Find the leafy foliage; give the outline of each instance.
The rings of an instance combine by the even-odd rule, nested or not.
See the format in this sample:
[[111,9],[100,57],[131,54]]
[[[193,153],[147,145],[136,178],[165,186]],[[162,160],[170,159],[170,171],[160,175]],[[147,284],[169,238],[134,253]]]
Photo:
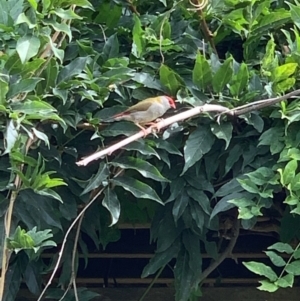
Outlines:
[[[272,291],[293,285],[294,277],[299,275],[299,250],[287,244],[294,238],[299,238],[299,227],[289,228],[291,223],[297,224],[300,211],[299,132],[300,106],[297,97],[258,112],[253,112],[231,120],[222,117],[220,124],[208,113],[185,121],[157,137],[149,137],[133,142],[112,156],[101,159],[84,168],[76,165],[78,159],[137,131],[136,126],[127,122],[111,123],[110,116],[149,96],[166,94],[178,99],[178,112],[192,106],[215,103],[231,108],[288,92],[299,85],[300,41],[300,9],[297,1],[210,1],[202,11],[192,10],[189,1],[133,1],[105,0],[97,1],[77,0],[35,1],[12,0],[1,2],[0,30],[1,40],[0,65],[0,207],[1,225],[0,230],[2,273],[6,273],[6,281],[0,285],[0,295],[6,300],[14,300],[24,274],[29,275],[35,284],[26,283],[33,293],[39,294],[41,290],[40,276],[43,271],[40,255],[44,247],[60,244],[78,210],[89,204],[80,229],[91,238],[97,248],[119,239],[118,222],[143,222],[152,220],[151,237],[157,244],[155,255],[144,269],[143,278],[155,273],[175,257],[174,274],[177,300],[184,301],[199,294],[202,270],[201,251],[205,250],[218,260],[218,242],[209,239],[209,234],[218,230],[219,218],[230,209],[245,229],[253,228],[260,216],[275,216],[281,220],[281,242],[270,247],[266,253],[273,265],[284,268],[280,277],[266,264],[250,262],[244,264],[252,272],[266,277],[261,283],[260,289]],[[68,284],[71,274],[67,269],[72,251],[67,253],[59,283]],[[79,294],[89,300],[96,295],[83,289]],[[280,255],[281,251],[290,254],[292,259],[287,263]],[[83,237],[79,235],[80,248],[87,252]],[[71,251],[72,242],[68,242],[66,248]],[[52,292],[58,299],[62,292]],[[9,270],[5,270],[6,262],[11,264]],[[72,298],[73,290],[65,298]]]

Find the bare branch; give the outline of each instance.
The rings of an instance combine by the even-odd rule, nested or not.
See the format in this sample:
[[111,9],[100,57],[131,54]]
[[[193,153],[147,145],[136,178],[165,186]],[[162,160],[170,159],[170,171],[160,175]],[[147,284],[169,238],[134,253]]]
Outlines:
[[85,166],[91,162],[99,159],[107,155],[111,155],[115,151],[134,141],[153,133],[153,130],[157,129],[159,130],[168,126],[176,122],[182,121],[205,112],[219,112],[218,122],[221,115],[225,114],[234,116],[238,116],[253,111],[261,109],[300,94],[300,89],[294,91],[279,97],[256,101],[242,106],[231,109],[225,107],[220,105],[206,104],[205,105],[196,107],[182,113],[177,114],[173,116],[158,122],[153,126],[151,126],[144,131],[141,131],[113,145],[95,153],[75,163],[79,166]]
[[244,105],[221,113],[220,115],[222,114],[233,113],[234,116],[238,116],[244,114],[257,110],[270,106],[279,102],[295,96],[300,94],[300,89],[293,91],[282,96],[261,100],[250,103]]
[[37,301],[41,301],[43,296],[50,285],[59,267],[63,254],[64,249],[67,242],[67,240],[68,236],[73,228],[76,224],[77,222],[81,220],[81,217],[85,212],[94,202],[98,197],[99,196],[101,195],[105,188],[102,188],[92,199],[82,210],[74,220],[69,227],[64,237],[60,252],[59,253],[58,259],[55,266],[50,278],[48,282],[37,300]]
[[206,105],[196,107],[184,112],[175,115],[166,119],[162,120],[158,122],[153,126],[151,126],[144,131],[141,131],[113,145],[105,149],[95,153],[75,163],[79,166],[85,166],[91,162],[95,160],[99,159],[107,155],[111,155],[115,151],[134,141],[135,141],[152,133],[155,128],[159,130],[168,126],[176,122],[184,120],[192,117],[198,115],[203,112],[224,112],[229,110],[225,107],[218,105],[204,104]]
[[237,240],[239,236],[240,224],[240,220],[238,219],[236,219],[232,231],[233,231],[231,240],[230,241],[227,247],[224,251],[219,257],[219,258],[206,268],[203,272],[200,278],[200,282],[201,282],[207,278],[211,272],[215,270],[228,256],[232,254],[233,249],[236,244]]

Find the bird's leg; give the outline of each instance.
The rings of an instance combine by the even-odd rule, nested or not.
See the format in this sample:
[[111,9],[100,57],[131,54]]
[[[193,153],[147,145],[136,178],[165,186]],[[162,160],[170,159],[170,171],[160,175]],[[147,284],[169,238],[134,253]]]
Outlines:
[[146,125],[151,125],[152,129],[157,131],[158,132],[162,129],[160,128],[162,127],[158,126],[158,122],[160,122],[164,120],[163,118],[159,118],[155,120],[155,122],[146,123],[148,124]]
[[147,135],[146,129],[139,124],[137,123],[134,124],[141,129],[144,133],[144,137],[148,136]]

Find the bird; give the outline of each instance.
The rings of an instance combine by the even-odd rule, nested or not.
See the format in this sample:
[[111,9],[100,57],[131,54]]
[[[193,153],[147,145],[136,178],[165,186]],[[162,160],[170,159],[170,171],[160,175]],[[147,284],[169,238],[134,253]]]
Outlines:
[[133,122],[137,126],[145,132],[145,128],[141,125],[154,125],[153,121],[165,114],[165,112],[171,108],[176,109],[176,107],[174,99],[168,96],[156,96],[158,97],[153,97],[145,99],[134,105],[122,112],[113,116],[112,115],[112,119],[116,121],[124,120]]

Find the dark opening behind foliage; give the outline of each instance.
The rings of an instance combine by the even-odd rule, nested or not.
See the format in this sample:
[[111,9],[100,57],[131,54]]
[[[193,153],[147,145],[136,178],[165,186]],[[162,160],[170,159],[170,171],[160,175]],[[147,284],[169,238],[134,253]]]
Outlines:
[[[233,227],[228,230],[233,242],[239,228],[252,229],[260,216],[273,216],[281,221],[280,241],[269,248],[270,266],[254,262],[245,263],[247,268],[263,277],[260,289],[272,291],[293,285],[294,277],[300,274],[300,252],[297,245],[289,245],[292,239],[299,238],[300,188],[299,162],[300,158],[300,107],[298,98],[289,99],[269,108],[233,119],[223,117],[219,125],[212,115],[205,114],[182,122],[158,137],[150,136],[132,143],[107,158],[96,161],[85,167],[78,167],[75,161],[138,131],[135,126],[127,122],[105,123],[107,119],[120,110],[150,96],[166,94],[178,98],[178,112],[203,103],[216,103],[231,108],[257,100],[277,96],[299,87],[300,39],[300,9],[298,1],[236,1],[210,1],[203,10],[190,10],[196,7],[187,1],[149,0],[126,1],[48,0],[1,0],[0,29],[1,41],[0,64],[0,210],[1,222],[0,227],[2,275],[6,272],[3,300],[14,300],[22,278],[33,293],[40,295],[42,284],[41,275],[54,269],[43,264],[41,253],[46,249],[61,244],[68,228],[80,211],[99,193],[97,199],[85,213],[80,229],[92,239],[97,249],[119,239],[118,223],[152,221],[151,237],[157,244],[155,256],[144,269],[142,277],[154,274],[175,256],[176,262],[174,269],[176,300],[186,301],[199,293],[199,284],[206,275],[202,274],[201,251],[205,251],[218,261],[218,242],[207,239],[209,233],[218,232],[220,216],[230,209]],[[60,284],[68,285],[71,275],[72,252],[76,231],[75,226],[67,242],[60,275]],[[79,234],[78,249],[87,255],[87,246]],[[79,291],[88,300],[95,296],[86,290]],[[280,267],[282,274],[275,274],[273,265]],[[279,255],[290,253],[289,262]]]

